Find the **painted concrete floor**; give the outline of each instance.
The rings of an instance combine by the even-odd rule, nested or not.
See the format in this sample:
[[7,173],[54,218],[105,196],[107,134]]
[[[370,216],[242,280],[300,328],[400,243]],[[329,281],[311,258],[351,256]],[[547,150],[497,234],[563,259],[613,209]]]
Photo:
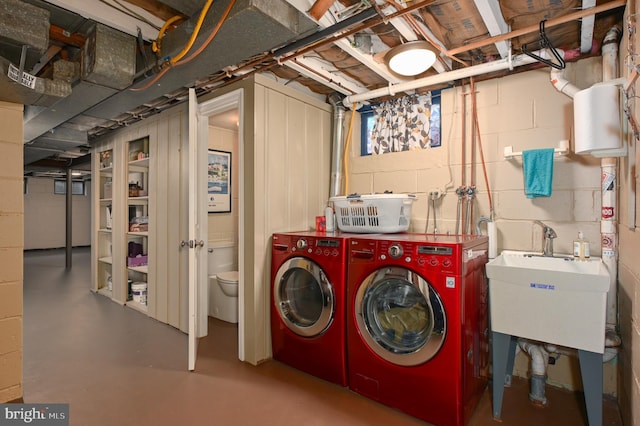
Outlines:
[[[89,249],[74,249],[73,268],[65,272],[64,250],[26,251],[24,264],[24,401],[35,403],[70,403],[70,425],[282,425],[340,426],[375,425],[426,425],[426,423],[358,395],[348,390],[298,371],[276,361],[268,361],[257,367],[237,361],[237,326],[210,318],[208,338],[201,339],[196,372],[187,372],[187,337],[178,330],[90,292]],[[525,380],[514,379],[513,386],[505,390],[502,422],[492,419],[490,391],[485,392],[469,424],[473,426],[586,425],[581,395],[547,386],[548,408],[538,408],[528,402],[528,386]],[[604,400],[604,425],[622,425],[615,401]]]

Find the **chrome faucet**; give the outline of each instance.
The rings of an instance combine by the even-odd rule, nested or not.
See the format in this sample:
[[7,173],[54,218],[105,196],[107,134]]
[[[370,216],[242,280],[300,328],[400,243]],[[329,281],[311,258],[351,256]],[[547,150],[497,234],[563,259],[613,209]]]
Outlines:
[[544,229],[543,230],[544,243],[543,252],[543,256],[553,257],[553,239],[557,237],[556,233],[551,227],[538,220],[533,221]]

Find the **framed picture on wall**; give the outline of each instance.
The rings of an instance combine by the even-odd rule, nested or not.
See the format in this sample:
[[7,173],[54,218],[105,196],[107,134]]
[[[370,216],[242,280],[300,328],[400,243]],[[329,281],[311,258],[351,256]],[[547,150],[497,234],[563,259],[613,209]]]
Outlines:
[[215,150],[210,149],[208,152],[208,213],[226,213],[231,212],[231,156],[231,152]]

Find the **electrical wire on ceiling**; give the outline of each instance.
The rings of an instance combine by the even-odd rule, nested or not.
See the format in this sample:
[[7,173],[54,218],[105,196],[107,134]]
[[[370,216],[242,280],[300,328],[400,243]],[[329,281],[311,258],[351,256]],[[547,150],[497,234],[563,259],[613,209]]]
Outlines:
[[207,0],[207,2],[204,6],[200,14],[195,27],[192,33],[188,42],[180,52],[169,60],[170,65],[174,65],[182,59],[189,51],[192,47],[200,31],[205,18],[214,0]]
[[161,43],[165,33],[171,25],[183,18],[179,15],[176,15],[167,20],[160,29],[157,37],[152,43],[152,51],[160,57],[162,48]]
[[[186,58],[177,62],[170,61],[168,66],[164,68],[149,82],[143,86],[138,88],[130,88],[131,91],[143,91],[155,84],[164,74],[174,67],[185,64],[196,58],[211,42],[215,37],[221,27],[226,20],[231,10],[235,4],[237,0],[231,0],[220,19],[207,38],[201,46],[196,51]],[[194,30],[194,34],[200,30],[201,22],[206,14],[206,13],[201,13],[199,21],[200,26],[199,26]],[[209,0],[211,4],[213,0]],[[195,39],[192,34],[192,38]]]

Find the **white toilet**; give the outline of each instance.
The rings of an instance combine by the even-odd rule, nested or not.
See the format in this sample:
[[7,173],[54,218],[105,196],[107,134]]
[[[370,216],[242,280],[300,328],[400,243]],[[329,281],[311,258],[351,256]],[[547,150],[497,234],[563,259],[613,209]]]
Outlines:
[[232,242],[222,242],[217,241],[209,243],[208,256],[208,268],[209,302],[208,315],[227,322],[234,323],[238,323],[238,283],[239,277],[237,269],[237,262],[236,257],[237,250],[236,245]]

